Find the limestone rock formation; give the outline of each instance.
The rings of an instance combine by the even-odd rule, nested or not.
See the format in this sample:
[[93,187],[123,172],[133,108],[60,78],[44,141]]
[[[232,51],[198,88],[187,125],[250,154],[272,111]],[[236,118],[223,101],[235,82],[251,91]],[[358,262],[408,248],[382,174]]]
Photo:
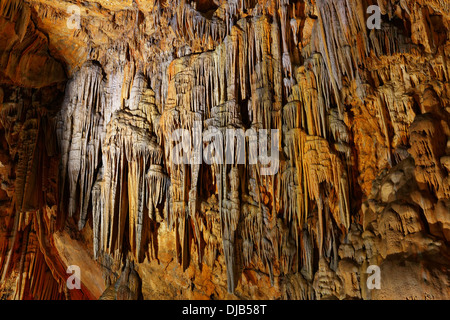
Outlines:
[[[0,0],[0,292],[2,299],[98,299],[115,300],[162,299],[450,299],[450,162],[449,3],[444,0],[166,0],[88,1]],[[67,285],[70,267],[79,266],[81,287],[74,289]],[[380,268],[381,288],[375,289],[368,285],[373,267]],[[370,27],[372,5],[379,9],[379,27]]]

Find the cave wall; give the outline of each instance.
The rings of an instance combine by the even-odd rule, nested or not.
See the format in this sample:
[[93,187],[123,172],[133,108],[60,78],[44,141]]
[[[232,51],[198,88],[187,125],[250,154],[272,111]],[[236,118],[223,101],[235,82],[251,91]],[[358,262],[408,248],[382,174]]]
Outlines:
[[[1,128],[0,255],[1,295],[3,299],[437,299],[449,299],[450,184],[449,69],[449,5],[447,1],[342,0],[124,1],[87,1],[77,4],[78,12],[74,17],[69,1],[0,0],[0,120]],[[176,162],[174,131],[182,129],[193,133],[198,127],[215,135],[231,129],[246,132],[244,162],[230,161],[208,164],[193,152],[190,164]],[[82,289],[70,291],[66,285],[68,265],[80,266]],[[381,289],[369,290],[366,284],[369,265],[381,267]],[[368,6],[377,5],[381,11],[381,28],[368,29]],[[203,143],[194,135],[183,146],[191,149]],[[257,142],[268,132],[266,150]],[[79,28],[70,23],[73,18],[79,19]]]

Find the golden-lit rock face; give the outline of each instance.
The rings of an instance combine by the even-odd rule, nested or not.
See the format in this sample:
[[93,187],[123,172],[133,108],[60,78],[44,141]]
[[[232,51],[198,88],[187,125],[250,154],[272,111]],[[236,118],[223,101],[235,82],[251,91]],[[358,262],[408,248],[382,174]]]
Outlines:
[[[445,0],[295,0],[169,0],[97,1],[0,0],[0,295],[5,299],[450,299],[450,166],[449,3]],[[220,143],[220,132],[228,149],[227,129],[245,133],[243,154],[219,163],[220,153],[206,137]],[[82,287],[71,290],[67,285],[69,266],[79,266]],[[367,28],[371,4],[381,9],[381,28]],[[203,144],[203,153],[189,152],[190,163],[177,163],[177,146],[193,150]],[[381,289],[370,289],[366,283],[374,266],[381,268]],[[186,130],[182,144],[177,144],[180,130]]]
[[34,88],[39,88],[63,81],[66,77],[63,64],[52,57],[49,51],[49,42],[47,36],[37,28],[32,18],[32,9],[22,1],[2,1],[0,5],[0,49],[1,55],[0,59],[1,77],[2,83],[11,83],[18,86],[22,86]]

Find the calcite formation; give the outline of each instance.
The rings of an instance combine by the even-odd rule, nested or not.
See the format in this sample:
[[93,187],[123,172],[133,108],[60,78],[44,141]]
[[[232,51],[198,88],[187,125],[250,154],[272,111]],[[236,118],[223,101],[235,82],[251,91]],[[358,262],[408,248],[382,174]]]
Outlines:
[[[450,166],[449,3],[445,0],[172,0],[88,1],[0,0],[0,294],[3,299],[450,299]],[[74,289],[67,285],[73,265],[80,269],[81,287]],[[380,286],[376,289],[369,285],[373,268],[380,270]],[[371,26],[372,13],[379,19],[379,26]]]

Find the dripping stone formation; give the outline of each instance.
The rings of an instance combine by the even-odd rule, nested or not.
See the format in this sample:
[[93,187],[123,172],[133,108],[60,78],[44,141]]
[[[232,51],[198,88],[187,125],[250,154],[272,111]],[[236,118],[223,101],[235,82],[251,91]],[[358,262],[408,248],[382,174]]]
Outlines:
[[[450,299],[450,45],[449,38],[450,8],[448,0],[120,0],[55,1],[39,0],[0,0],[0,299]],[[203,162],[205,155],[220,156],[211,143],[222,137],[227,148],[236,141],[224,139],[229,131],[245,133],[238,150],[246,150],[240,160]],[[178,151],[174,132],[193,132],[199,122],[204,135],[187,137],[180,144],[185,151],[201,146],[202,153],[187,152],[190,163],[173,161]],[[261,132],[275,132],[262,139],[276,169],[271,175],[263,172],[271,163],[261,158]],[[80,272],[80,288],[68,288],[69,269],[76,266]],[[373,266],[379,267],[381,285],[374,289],[366,284]],[[369,29],[369,6],[379,9],[380,26]],[[208,145],[205,132],[216,132]],[[250,132],[259,133],[256,144]]]

